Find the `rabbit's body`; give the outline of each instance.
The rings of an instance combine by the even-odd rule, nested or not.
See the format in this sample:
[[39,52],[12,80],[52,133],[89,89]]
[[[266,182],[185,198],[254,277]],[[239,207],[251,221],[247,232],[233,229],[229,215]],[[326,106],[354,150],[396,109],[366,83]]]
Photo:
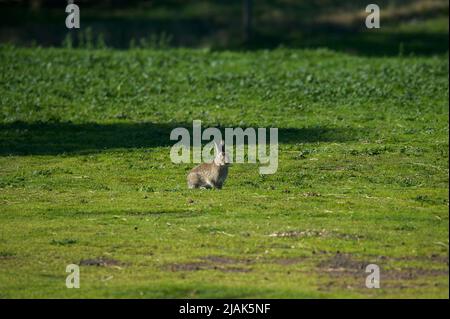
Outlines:
[[213,162],[209,163],[204,163],[199,165],[191,170],[187,177],[188,187],[192,189],[193,188],[214,188],[221,189],[227,177],[228,173],[228,168],[229,162],[228,154],[225,153],[225,148],[223,140],[221,143],[221,151],[216,143],[216,156]]
[[204,163],[192,169],[187,178],[189,188],[216,188],[221,189],[226,178],[228,174],[228,166],[223,166],[217,165],[213,162],[211,163]]

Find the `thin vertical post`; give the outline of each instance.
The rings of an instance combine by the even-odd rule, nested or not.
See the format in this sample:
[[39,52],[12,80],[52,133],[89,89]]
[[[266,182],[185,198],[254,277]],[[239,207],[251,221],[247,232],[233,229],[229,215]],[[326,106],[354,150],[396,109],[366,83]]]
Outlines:
[[244,0],[243,7],[243,39],[245,43],[249,43],[251,38],[252,28],[252,0]]

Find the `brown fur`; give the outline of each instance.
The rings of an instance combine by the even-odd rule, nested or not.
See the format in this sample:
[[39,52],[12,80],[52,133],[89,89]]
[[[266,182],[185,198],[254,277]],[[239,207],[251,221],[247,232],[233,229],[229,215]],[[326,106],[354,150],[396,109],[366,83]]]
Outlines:
[[213,162],[211,163],[204,163],[192,169],[187,178],[189,188],[216,188],[221,189],[226,178],[228,173],[228,166],[222,165],[217,165]]
[[222,140],[221,145],[221,150],[216,143],[216,157],[212,163],[204,163],[199,165],[191,170],[187,177],[188,187],[191,188],[214,188],[221,189],[226,179],[228,174],[228,170],[229,160],[228,155],[225,151],[224,143]]

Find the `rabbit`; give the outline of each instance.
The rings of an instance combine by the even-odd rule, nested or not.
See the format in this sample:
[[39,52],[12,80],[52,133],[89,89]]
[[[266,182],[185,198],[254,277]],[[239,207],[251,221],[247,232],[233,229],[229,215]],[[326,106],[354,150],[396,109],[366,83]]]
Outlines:
[[190,189],[197,188],[205,188],[209,189],[212,188],[221,189],[227,177],[228,173],[228,167],[230,163],[229,157],[225,150],[225,145],[223,139],[220,144],[220,149],[216,142],[214,142],[215,146],[215,159],[210,163],[203,163],[193,168],[189,173],[187,177],[188,186]]

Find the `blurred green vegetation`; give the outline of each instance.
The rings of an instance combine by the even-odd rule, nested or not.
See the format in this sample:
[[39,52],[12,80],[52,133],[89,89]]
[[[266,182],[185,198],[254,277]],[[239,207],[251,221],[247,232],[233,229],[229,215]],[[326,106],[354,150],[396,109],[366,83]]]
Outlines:
[[254,1],[252,15],[252,36],[246,43],[243,39],[242,14],[243,0],[215,1],[171,0],[166,1],[75,1],[81,8],[81,29],[68,31],[64,25],[66,14],[62,2],[44,1],[1,2],[0,15],[0,41],[24,45],[58,46],[67,44],[68,32],[72,40],[72,45],[78,47],[88,47],[84,41],[84,35],[89,29],[96,38],[101,37],[103,45],[118,48],[140,47],[153,48],[172,46],[177,47],[206,47],[212,49],[267,49],[281,46],[295,48],[312,48],[325,47],[335,50],[367,55],[388,55],[407,54],[428,55],[448,52],[448,0],[381,0],[377,2],[381,9],[381,29],[370,29],[365,28],[365,7],[369,3],[365,0],[348,1],[328,0],[296,1],[292,0],[268,0]]

